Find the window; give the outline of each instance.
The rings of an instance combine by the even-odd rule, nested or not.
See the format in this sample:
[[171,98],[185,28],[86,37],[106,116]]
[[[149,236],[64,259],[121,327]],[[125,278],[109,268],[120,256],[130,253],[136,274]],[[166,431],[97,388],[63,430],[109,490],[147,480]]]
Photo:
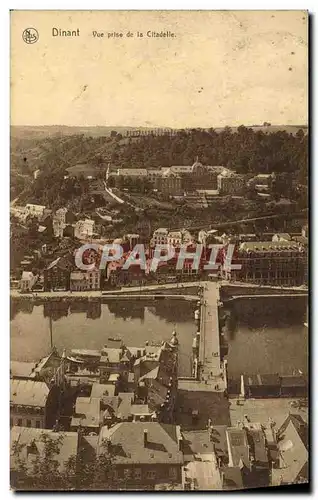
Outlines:
[[141,480],[141,470],[142,469],[138,468],[134,470],[134,476],[136,480]]
[[147,479],[155,479],[156,477],[156,472],[153,470],[149,470],[146,475]]
[[20,426],[22,426],[22,419],[18,419],[17,421],[17,425]]
[[41,422],[38,420],[36,420],[35,425],[36,423],[36,428],[41,428]]
[[28,419],[27,422],[27,427],[31,427],[32,423],[31,420]]
[[173,467],[170,467],[169,470],[169,477],[172,478],[176,478],[177,476],[177,469]]
[[124,478],[127,479],[131,478],[131,470],[129,469],[124,469]]

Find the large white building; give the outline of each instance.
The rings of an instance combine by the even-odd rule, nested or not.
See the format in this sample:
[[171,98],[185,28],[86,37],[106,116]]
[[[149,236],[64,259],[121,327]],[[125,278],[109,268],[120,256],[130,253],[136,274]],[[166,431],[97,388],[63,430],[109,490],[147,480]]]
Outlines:
[[26,204],[25,208],[27,213],[32,216],[37,217],[42,217],[46,208],[45,206],[34,204]]
[[153,236],[151,240],[151,246],[154,246],[162,244],[167,244],[168,242],[168,236],[169,230],[166,228],[159,228],[154,231]]
[[76,222],[74,230],[74,236],[79,239],[84,239],[89,238],[93,236],[95,221],[90,219],[86,219],[84,220],[80,220]]

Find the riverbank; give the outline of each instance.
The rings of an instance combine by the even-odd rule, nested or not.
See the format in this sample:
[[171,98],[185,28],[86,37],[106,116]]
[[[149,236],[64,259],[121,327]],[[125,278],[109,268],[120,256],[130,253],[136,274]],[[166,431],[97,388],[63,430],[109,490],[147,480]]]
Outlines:
[[[10,298],[13,300],[26,301],[40,301],[45,302],[49,300],[58,301],[63,299],[74,300],[97,300],[106,297],[116,296],[119,297],[124,295],[136,297],[144,295],[151,296],[168,296],[169,290],[174,292],[170,296],[179,295],[188,295],[193,296],[198,294],[200,287],[204,287],[206,282],[202,281],[200,282],[168,283],[159,285],[127,286],[110,290],[68,291],[44,291],[25,293],[21,293],[15,289],[10,289]],[[288,287],[258,286],[253,284],[241,283],[231,283],[223,281],[219,281],[220,295],[221,301],[225,302],[231,298],[240,299],[253,295],[260,297],[268,298],[281,295],[293,295],[306,296],[308,289],[304,287]]]
[[178,294],[174,295],[170,294],[142,294],[134,295],[125,293],[119,294],[95,292],[95,294],[90,293],[84,295],[84,292],[79,292],[75,293],[67,292],[64,293],[60,292],[45,292],[42,294],[14,294],[10,296],[13,303],[21,303],[25,302],[37,304],[42,304],[48,302],[68,302],[66,303],[75,302],[106,302],[110,300],[144,301],[148,302],[158,300],[184,300],[190,302],[194,302],[198,301],[199,297],[198,295],[194,295],[186,294],[187,295]]

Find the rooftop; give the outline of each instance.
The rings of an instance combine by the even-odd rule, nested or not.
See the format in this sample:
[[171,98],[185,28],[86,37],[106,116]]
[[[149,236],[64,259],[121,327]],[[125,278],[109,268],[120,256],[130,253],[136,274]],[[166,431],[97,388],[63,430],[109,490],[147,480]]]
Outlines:
[[[183,454],[179,450],[177,426],[155,422],[124,422],[115,425],[109,429],[105,426],[101,430],[99,442],[99,452],[103,451],[102,441],[106,439],[110,440],[113,459],[116,463],[147,464],[183,464]],[[145,432],[147,436],[146,441],[144,436]]]
[[298,479],[308,480],[308,451],[299,432],[297,418],[296,421],[293,415],[289,415],[279,430],[278,435],[281,439],[278,442],[278,446],[280,450],[280,459],[281,463],[279,469],[273,469],[272,474],[273,485],[284,483],[287,484],[295,483]]
[[12,361],[10,363],[10,374],[12,378],[28,378],[32,376],[32,373],[35,367],[35,363],[30,362]]
[[93,398],[101,398],[109,396],[114,396],[115,394],[115,386],[112,384],[107,384],[93,383],[93,384],[90,397]]
[[134,393],[120,393],[118,394],[119,400],[119,404],[117,413],[117,417],[122,419],[125,420],[131,415],[131,410],[132,404],[134,400]]
[[252,449],[254,456],[255,460],[257,463],[268,464],[268,459],[266,446],[265,437],[263,431],[258,429],[249,429],[248,431],[248,435],[252,438],[252,442],[253,444]]
[[280,378],[278,375],[274,374],[255,374],[257,375],[244,376],[244,381],[247,386],[280,386]]
[[252,242],[242,242],[239,248],[239,251],[254,252],[265,252],[288,251],[299,251],[299,245],[292,241],[256,241]]
[[293,414],[299,414],[306,422],[308,418],[308,411],[305,409],[292,408],[291,404],[296,400],[289,398],[279,398],[257,399],[246,399],[242,405],[236,405],[236,399],[230,398],[230,416],[232,425],[236,425],[238,421],[244,422],[244,415],[248,415],[248,416],[252,422],[259,422],[262,424],[267,424],[271,418],[276,424],[276,429],[281,426],[292,409]]
[[100,351],[99,350],[83,349],[72,349],[71,351],[71,355],[77,357],[75,356],[90,357],[98,357],[98,359],[101,355]]
[[103,348],[101,352],[101,357],[100,361],[102,362],[115,363],[119,363],[120,360],[122,356],[122,349],[112,348]]
[[15,458],[13,455],[13,444],[23,445],[18,457],[26,463],[27,467],[31,467],[44,456],[45,448],[42,436],[47,436],[54,441],[61,438],[62,441],[59,447],[59,452],[53,458],[58,461],[60,470],[63,470],[65,466],[65,462],[72,457],[77,455],[78,437],[77,432],[53,432],[52,430],[21,427],[13,427],[11,430],[11,462],[10,466],[11,470],[15,470],[16,464]]
[[214,454],[210,454],[210,456],[207,455],[199,461],[192,461],[186,464],[186,478],[189,478],[194,486],[195,490],[203,491],[214,490],[222,490],[222,483],[220,471],[217,465]]
[[249,455],[249,451],[247,438],[246,431],[237,427],[227,428],[227,436],[229,452],[229,465],[234,467],[239,466],[243,463],[244,467],[249,467],[250,463]]
[[28,380],[24,380],[12,379],[10,386],[10,404],[18,405],[33,406],[45,407],[48,396],[50,391],[46,383],[38,381]]
[[145,177],[148,175],[147,170],[148,169],[138,168],[122,168],[117,170],[117,175],[130,176],[138,176]]
[[96,398],[78,397],[76,400],[75,414],[72,418],[71,427],[79,426],[86,427],[92,427],[94,428],[99,427],[101,418],[100,417],[100,398]]
[[131,406],[131,414],[140,416],[152,414],[153,412],[150,410],[148,405],[146,404],[135,404]]
[[210,440],[208,430],[192,430],[190,431],[184,431],[183,434],[184,441],[183,450],[186,459],[192,460],[196,456],[200,456],[208,454],[214,453],[214,444],[212,440]]
[[223,477],[223,489],[229,490],[236,489],[243,489],[243,483],[242,472],[240,468],[241,467],[225,467],[222,469]]

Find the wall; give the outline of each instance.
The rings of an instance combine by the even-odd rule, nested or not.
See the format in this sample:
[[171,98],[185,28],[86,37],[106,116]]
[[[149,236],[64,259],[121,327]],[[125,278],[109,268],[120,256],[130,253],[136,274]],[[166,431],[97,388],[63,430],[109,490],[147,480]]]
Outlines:
[[261,287],[257,286],[239,285],[241,284],[227,285],[222,283],[220,287],[220,296],[223,300],[227,297],[235,296],[240,295],[265,295],[298,294],[302,294],[307,291],[305,290],[290,289],[286,288],[282,289],[278,287],[263,286]]
[[[115,468],[115,483],[116,481],[116,476],[118,481],[118,486],[127,489],[147,488],[147,485],[151,490],[156,484],[165,483],[181,483],[182,480],[181,475],[181,465],[170,464],[166,464],[138,464],[116,465]],[[148,472],[154,471],[155,475],[152,479],[148,477]],[[129,472],[132,477],[131,479],[127,479],[127,472],[126,473],[126,481],[125,478],[125,470]],[[140,479],[136,479],[135,471],[140,474]]]
[[[16,407],[13,407],[10,411],[10,427],[13,425],[19,426],[37,428],[35,427],[41,428],[45,428],[45,413],[41,414],[34,414],[30,412],[18,411]],[[27,422],[29,420],[31,421],[31,425],[27,426]],[[18,422],[20,418],[23,422]]]

